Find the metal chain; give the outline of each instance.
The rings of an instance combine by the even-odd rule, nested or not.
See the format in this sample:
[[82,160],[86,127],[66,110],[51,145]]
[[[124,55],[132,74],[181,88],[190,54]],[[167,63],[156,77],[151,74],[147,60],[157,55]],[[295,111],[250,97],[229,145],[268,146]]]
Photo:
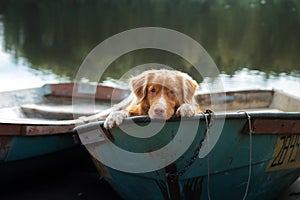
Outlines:
[[[179,171],[166,173],[166,176],[169,178],[174,179],[180,176],[186,172],[192,165],[198,157],[199,154],[202,147],[204,141],[209,133],[211,127],[213,123],[214,117],[214,112],[211,110],[206,110],[203,114],[206,120],[206,128],[203,136],[199,143],[199,144],[194,154],[186,165],[180,170]],[[207,113],[209,116],[208,118],[206,115]]]

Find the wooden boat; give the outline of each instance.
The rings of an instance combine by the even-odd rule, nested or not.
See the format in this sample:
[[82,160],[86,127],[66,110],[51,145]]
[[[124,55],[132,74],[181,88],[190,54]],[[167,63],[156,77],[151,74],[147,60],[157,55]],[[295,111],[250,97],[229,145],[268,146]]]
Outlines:
[[[74,137],[73,130],[76,124],[80,123],[80,120],[72,117],[88,116],[95,113],[110,106],[109,100],[111,99],[112,94],[114,94],[114,100],[119,101],[129,93],[125,90],[117,89],[100,85],[77,84],[71,83],[63,83],[61,84],[48,84],[38,88],[20,90],[0,93],[0,175],[0,179],[24,176],[30,172],[35,173],[39,170],[44,170],[56,167],[61,169],[76,159],[84,156],[83,150],[86,151]],[[72,102],[72,98],[78,98],[77,106],[73,112]],[[92,98],[95,102],[94,109],[88,109]]]
[[[76,127],[75,130],[81,141],[90,152],[100,173],[121,197],[125,199],[249,199],[274,199],[300,176],[300,100],[296,98],[277,91],[239,91],[216,94],[201,94],[196,97],[202,108],[209,108],[215,110],[214,114],[208,112],[187,119],[173,118],[167,121],[158,132],[154,134],[148,133],[154,128],[147,125],[160,126],[162,122],[153,120],[151,123],[148,117],[143,116],[126,119],[121,126],[108,130],[103,129],[103,122],[94,122]],[[225,104],[227,108],[225,112],[221,109]],[[132,119],[136,124],[131,124]],[[146,131],[149,135],[145,136]]]

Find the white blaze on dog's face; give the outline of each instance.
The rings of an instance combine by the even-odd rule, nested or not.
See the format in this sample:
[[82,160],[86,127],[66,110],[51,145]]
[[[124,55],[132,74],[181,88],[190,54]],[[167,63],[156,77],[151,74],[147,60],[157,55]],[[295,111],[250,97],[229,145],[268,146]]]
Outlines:
[[150,118],[155,119],[167,119],[171,118],[178,108],[178,107],[184,103],[193,103],[194,94],[197,88],[198,88],[198,84],[191,77],[184,73],[178,71],[164,70],[151,70],[143,73],[136,77],[131,80],[131,84],[133,91],[137,98],[139,103],[147,112]]

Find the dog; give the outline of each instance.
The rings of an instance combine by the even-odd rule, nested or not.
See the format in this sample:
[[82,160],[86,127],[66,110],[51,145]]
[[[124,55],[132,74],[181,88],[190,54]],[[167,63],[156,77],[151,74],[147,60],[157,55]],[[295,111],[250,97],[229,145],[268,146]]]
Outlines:
[[200,111],[194,98],[195,93],[198,87],[198,83],[187,74],[179,71],[162,69],[160,70],[151,70],[145,71],[139,75],[130,79],[130,83],[132,94],[122,103],[116,108],[112,110],[106,118],[104,124],[104,128],[110,129],[121,124],[124,118],[134,116],[147,115],[152,119],[159,119],[168,120],[174,115],[184,117],[191,117]]

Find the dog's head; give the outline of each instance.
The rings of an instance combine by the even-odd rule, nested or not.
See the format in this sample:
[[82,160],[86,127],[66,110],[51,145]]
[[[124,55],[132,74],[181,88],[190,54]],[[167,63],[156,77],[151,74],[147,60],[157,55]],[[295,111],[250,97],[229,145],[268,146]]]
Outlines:
[[198,87],[197,82],[193,80],[190,76],[184,73],[178,71],[166,70],[149,70],[151,71],[146,71],[139,75],[131,79],[130,83],[133,91],[139,103],[143,109],[147,110],[149,117],[153,119],[169,119],[174,113],[181,104],[186,103],[193,103],[194,95]]

